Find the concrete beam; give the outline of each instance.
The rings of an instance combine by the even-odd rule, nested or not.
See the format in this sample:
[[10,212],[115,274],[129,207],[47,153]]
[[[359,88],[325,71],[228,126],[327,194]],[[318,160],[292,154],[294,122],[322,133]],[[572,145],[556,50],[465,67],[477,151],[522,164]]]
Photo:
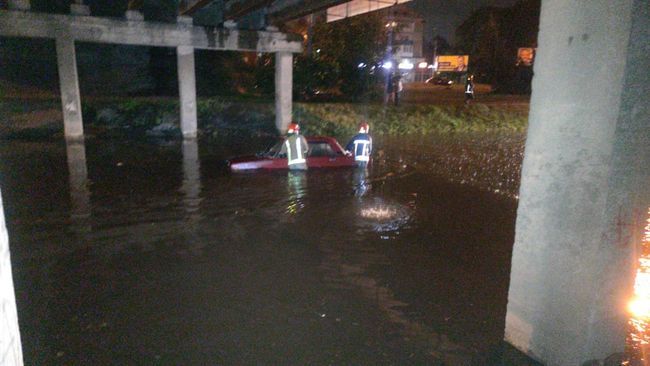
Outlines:
[[83,127],[79,87],[76,60],[76,55],[74,41],[70,36],[60,35],[56,40],[57,59],[60,89],[64,123],[64,132],[66,139],[75,140],[83,139]]
[[280,134],[285,134],[287,130],[288,125],[291,121],[292,115],[292,83],[293,57],[291,53],[285,52],[276,53],[275,60],[275,99],[276,127]]
[[179,46],[177,49],[178,73],[181,117],[181,130],[184,138],[196,138],[197,134],[197,113],[196,92],[195,67],[194,48],[186,46]]
[[231,19],[235,20],[247,15],[255,11],[271,4],[274,0],[232,0],[225,3],[224,10],[224,19]]
[[547,366],[580,365],[589,360],[600,359],[624,350],[628,315],[626,307],[631,296],[645,215],[650,204],[650,83],[649,70],[650,11],[647,0],[587,1],[544,0],[542,6],[538,48],[517,218],[505,332],[506,341]]
[[323,10],[329,7],[341,4],[350,0],[313,0],[309,1],[299,0],[276,0],[268,9],[268,18],[270,23],[274,24],[281,23]]
[[179,5],[179,15],[191,15],[213,2],[215,0],[182,0]]
[[188,46],[201,49],[266,52],[282,52],[299,53],[302,49],[301,37],[277,32],[233,30],[195,26],[188,26],[184,24],[127,21],[115,19],[92,17],[81,17],[69,15],[8,11],[0,11],[0,36],[17,37],[55,38],[62,33],[70,35],[74,41],[168,47]]

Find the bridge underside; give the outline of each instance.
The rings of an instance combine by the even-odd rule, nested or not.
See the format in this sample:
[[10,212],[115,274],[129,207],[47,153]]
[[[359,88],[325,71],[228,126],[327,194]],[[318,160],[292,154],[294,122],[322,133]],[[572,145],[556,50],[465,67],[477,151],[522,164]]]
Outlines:
[[[35,13],[24,11],[0,11],[0,35],[11,37],[52,38],[56,39],[57,59],[60,83],[65,135],[67,139],[83,139],[83,124],[75,52],[75,42],[115,43],[132,45],[174,47],[177,51],[181,115],[181,129],[184,137],[195,138],[197,133],[197,125],[194,59],[194,49],[267,52],[278,54],[282,57],[291,59],[293,53],[301,52],[302,46],[301,39],[272,30],[268,31],[239,30],[235,26],[228,28],[201,27],[192,25],[192,18],[179,16],[177,24],[145,22],[136,17],[131,13],[126,20],[110,19],[87,16]],[[276,72],[283,77],[277,80],[280,87],[276,87],[276,98],[283,101],[282,108],[276,109],[276,126],[282,134],[291,119],[292,71],[292,62],[276,63]]]
[[[631,294],[640,237],[650,202],[650,107],[649,52],[650,8],[647,0],[568,2],[561,0],[543,0],[539,41],[518,213],[505,334],[506,341],[525,353],[548,365],[578,365],[589,359],[600,359],[624,349],[627,317],[626,304]],[[300,52],[301,42],[275,31],[245,31],[234,28],[195,27],[187,17],[180,17],[178,24],[144,23],[137,12],[127,13],[127,20],[91,18],[81,1],[75,2],[73,9],[78,15],[30,14],[28,0],[10,0],[11,11],[0,11],[0,36],[55,38],[56,42],[66,138],[73,140],[84,137],[75,53],[75,41],[101,42],[176,47],[178,56],[182,132],[191,144],[196,134],[196,112],[194,62],[194,49],[249,50],[276,53],[276,127],[283,132],[291,116],[292,53]],[[0,365],[22,365],[20,343],[4,217],[0,214]],[[225,19],[239,19],[242,15],[263,10],[269,19],[287,17],[304,11],[299,5],[316,7],[336,1],[217,1],[219,6],[230,5]],[[69,145],[68,158],[71,169],[86,158],[84,150]],[[183,14],[191,14],[209,2],[185,1]],[[187,149],[189,157],[196,155],[195,149]],[[281,3],[284,13],[273,8]]]

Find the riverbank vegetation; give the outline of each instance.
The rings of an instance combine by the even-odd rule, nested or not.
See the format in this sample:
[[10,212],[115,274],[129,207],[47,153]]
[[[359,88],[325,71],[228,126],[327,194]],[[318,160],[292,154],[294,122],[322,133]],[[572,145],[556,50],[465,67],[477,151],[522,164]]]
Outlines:
[[[305,134],[316,135],[346,136],[355,131],[360,121],[368,121],[372,125],[373,133],[394,135],[407,134],[425,134],[435,132],[503,131],[523,131],[527,123],[527,114],[520,111],[512,110],[499,106],[489,106],[481,104],[469,105],[405,105],[397,107],[378,104],[328,103],[294,103],[294,120],[300,122]],[[199,101],[197,106],[200,132],[206,137],[234,134],[275,134],[274,115],[274,103],[264,101],[245,101],[216,98],[211,98]],[[178,125],[178,105],[176,101],[164,100],[148,100],[123,102],[115,105],[102,105],[102,103],[91,103],[85,107],[87,117],[95,126],[137,130],[143,128],[152,133],[174,132]]]
[[[305,135],[327,135],[342,137],[354,133],[360,121],[367,121],[371,124],[373,134],[401,135],[408,134],[424,134],[438,132],[483,132],[524,131],[527,124],[527,112],[511,108],[506,105],[485,105],[479,103],[467,106],[460,104],[449,105],[407,104],[397,107],[375,103],[294,103],[294,120],[300,122]],[[146,98],[142,99],[106,99],[88,100],[83,103],[83,115],[85,127],[89,134],[142,135],[157,137],[169,137],[180,136],[179,109],[177,98]],[[237,136],[276,135],[273,100],[230,98],[209,98],[199,100],[197,105],[199,132],[202,138]],[[40,101],[51,113],[34,113],[26,109],[24,101],[1,102],[5,115],[15,130],[40,130],[54,131],[61,129],[60,113],[55,112],[59,106],[50,101]],[[44,121],[30,121],[45,115]],[[32,104],[31,110],[39,110],[37,106]]]

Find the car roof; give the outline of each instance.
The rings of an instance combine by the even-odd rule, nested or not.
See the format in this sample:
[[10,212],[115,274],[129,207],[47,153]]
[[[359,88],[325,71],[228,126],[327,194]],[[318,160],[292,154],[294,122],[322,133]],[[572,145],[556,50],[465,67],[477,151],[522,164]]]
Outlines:
[[310,136],[305,138],[308,140],[306,141],[311,142],[335,142],[336,140],[335,138],[327,136]]

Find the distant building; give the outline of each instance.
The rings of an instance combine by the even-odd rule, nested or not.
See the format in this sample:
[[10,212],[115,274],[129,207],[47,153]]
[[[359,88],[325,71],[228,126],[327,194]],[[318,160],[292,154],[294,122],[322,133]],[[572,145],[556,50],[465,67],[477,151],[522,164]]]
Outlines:
[[385,21],[385,27],[393,29],[392,37],[393,57],[393,70],[401,73],[403,82],[423,81],[423,76],[429,74],[430,72],[423,56],[423,36],[424,20],[418,13],[406,6],[398,5],[379,11],[383,14]]

